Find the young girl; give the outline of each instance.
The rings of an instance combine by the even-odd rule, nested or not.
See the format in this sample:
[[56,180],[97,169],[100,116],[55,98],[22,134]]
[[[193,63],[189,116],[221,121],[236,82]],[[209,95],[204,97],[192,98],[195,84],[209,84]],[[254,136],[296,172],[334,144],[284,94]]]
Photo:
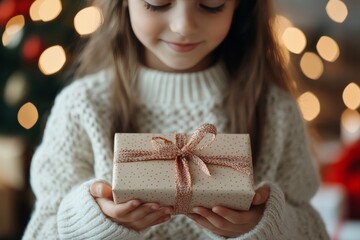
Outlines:
[[[63,90],[57,97],[45,130],[44,137],[33,158],[31,169],[31,183],[37,200],[34,212],[23,239],[222,239],[226,238],[243,239],[328,239],[321,219],[309,202],[318,187],[318,178],[313,168],[307,146],[303,123],[295,101],[288,94],[291,84],[271,28],[273,19],[271,0],[95,0],[93,4],[102,9],[104,20],[102,28],[93,34],[82,51],[77,73],[81,78]],[[209,209],[199,206],[186,215],[172,215],[172,206],[161,206],[157,203],[146,203],[136,199],[117,205],[113,203],[110,185],[112,174],[113,140],[114,132],[190,133],[203,123],[212,123],[223,133],[250,133],[252,138],[256,193],[250,211],[239,211],[218,206]]]

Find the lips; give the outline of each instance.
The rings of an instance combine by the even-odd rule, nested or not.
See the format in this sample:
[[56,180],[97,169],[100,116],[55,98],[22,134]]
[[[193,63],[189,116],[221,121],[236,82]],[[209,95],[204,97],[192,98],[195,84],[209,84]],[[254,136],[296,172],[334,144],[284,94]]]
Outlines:
[[180,43],[168,42],[165,41],[166,44],[172,49],[177,52],[189,52],[196,48],[200,43],[190,43],[184,44]]

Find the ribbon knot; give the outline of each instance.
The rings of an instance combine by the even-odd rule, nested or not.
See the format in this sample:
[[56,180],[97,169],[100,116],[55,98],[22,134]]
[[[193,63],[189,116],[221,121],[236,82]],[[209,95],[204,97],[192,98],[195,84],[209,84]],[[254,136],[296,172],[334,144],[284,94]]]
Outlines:
[[190,153],[186,151],[181,150],[178,154],[178,157],[183,158],[187,158],[193,155],[191,154],[193,153]]
[[[176,193],[174,206],[174,210],[176,214],[189,212],[190,202],[191,204],[192,189],[191,176],[189,166],[189,161],[191,161],[197,165],[206,175],[210,176],[210,173],[207,164],[212,164],[222,166],[230,167],[240,172],[250,175],[252,172],[252,166],[251,159],[247,156],[225,156],[223,155],[211,156],[196,154],[195,151],[202,150],[212,144],[216,137],[217,131],[214,125],[210,124],[203,124],[192,134],[188,143],[186,134],[175,134],[175,143],[163,137],[152,137],[151,142],[154,150],[144,150],[122,149],[117,155],[115,162],[130,162],[156,160],[175,160],[176,170],[176,177],[175,181],[176,185]],[[212,138],[208,143],[201,145],[200,144],[207,134],[211,134]]]

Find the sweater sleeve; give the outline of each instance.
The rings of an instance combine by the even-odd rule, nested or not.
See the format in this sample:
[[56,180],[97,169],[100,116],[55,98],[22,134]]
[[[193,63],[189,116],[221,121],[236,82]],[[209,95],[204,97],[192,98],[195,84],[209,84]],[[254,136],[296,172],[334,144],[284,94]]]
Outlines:
[[80,123],[80,117],[76,113],[78,93],[68,87],[57,97],[46,126],[42,142],[34,154],[31,165],[31,183],[36,199],[35,208],[22,239],[136,239],[137,233],[113,222],[104,215],[89,191],[90,184],[94,181],[93,154],[88,136]]
[[[311,205],[310,200],[316,192],[319,186],[319,179],[313,165],[307,145],[307,141],[303,122],[297,106],[294,101],[288,101],[290,103],[278,117],[274,111],[272,113],[276,119],[269,128],[268,132],[275,132],[274,127],[280,130],[276,135],[272,134],[265,136],[264,146],[270,146],[273,150],[264,150],[262,155],[265,156],[257,162],[257,179],[261,181],[258,186],[266,184],[270,187],[270,195],[265,207],[263,216],[259,223],[249,232],[239,237],[230,239],[242,240],[249,239],[316,239],[320,240],[329,238],[324,225],[319,215]],[[226,239],[208,231],[207,234],[213,239]]]

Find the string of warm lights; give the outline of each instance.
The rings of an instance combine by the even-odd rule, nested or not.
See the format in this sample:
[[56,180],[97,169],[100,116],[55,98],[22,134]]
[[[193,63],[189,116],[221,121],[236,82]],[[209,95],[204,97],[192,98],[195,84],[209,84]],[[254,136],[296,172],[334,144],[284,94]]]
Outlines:
[[[306,36],[302,30],[294,26],[289,19],[283,16],[277,15],[275,29],[280,42],[284,47],[284,53],[287,61],[290,61],[290,52],[294,54],[301,54],[300,67],[304,75],[310,79],[315,80],[319,79],[322,75],[324,70],[323,60],[330,62],[335,62],[338,58],[340,54],[340,49],[338,44],[335,40],[328,36],[321,36],[316,45],[317,53],[305,51],[307,43]],[[360,114],[356,110],[360,105],[360,87],[355,83],[351,83],[343,90],[343,99],[345,106],[349,109],[345,110],[341,118],[341,123],[344,128],[351,132],[360,131]],[[63,47],[59,45],[55,45],[47,48],[42,52],[38,60],[38,66],[41,72],[45,75],[51,75],[61,71],[67,60],[66,52]],[[93,6],[81,9],[74,17],[74,28],[79,35],[84,36],[91,34],[96,31],[103,22],[102,15],[99,9]],[[57,18],[62,11],[62,4],[60,0],[34,0],[30,8],[29,14],[32,21],[37,22],[48,22]],[[19,44],[23,36],[23,30],[26,23],[23,15],[18,15],[11,18],[7,23],[2,38],[2,44],[8,48],[14,48]],[[4,94],[6,102],[10,105],[14,105],[22,99],[26,92],[26,79],[21,73],[16,72],[7,81]],[[310,92],[305,92],[297,99],[305,121],[312,121],[321,113],[321,103],[315,94]],[[31,103],[26,103],[19,109],[18,116],[18,121],[24,128],[29,129],[36,124],[38,117],[36,106]],[[329,0],[326,5],[325,9],[330,19],[338,23],[342,23],[346,18],[348,13],[347,8],[345,3],[339,0]]]
[[[340,49],[338,43],[329,36],[321,36],[316,45],[317,53],[313,52],[304,51],[307,45],[306,36],[299,28],[294,27],[290,20],[283,16],[279,15],[276,18],[275,25],[280,43],[285,47],[288,53],[298,54],[302,54],[299,65],[301,70],[306,77],[312,80],[318,80],[322,75],[324,71],[324,67],[323,60],[330,62],[335,62],[338,58],[340,54]],[[344,111],[340,120],[341,121],[342,131],[348,131],[344,134],[353,134],[359,136],[360,134],[360,115],[357,110],[360,105],[360,88],[356,83],[352,82],[343,89],[343,101],[347,109]],[[298,97],[298,101],[303,117],[307,121],[312,121],[317,118],[321,111],[321,104],[317,96],[313,93],[309,91],[302,94]],[[328,16],[331,20],[337,23],[343,23],[347,17],[348,13],[346,4],[340,0],[329,0],[326,5],[325,9]]]
[[[55,45],[47,48],[42,52],[38,60],[38,66],[40,71],[45,75],[52,75],[60,71],[61,71],[67,60],[65,49],[59,45]],[[102,23],[102,15],[99,9],[93,6],[85,8],[78,12],[74,18],[74,27],[77,33],[82,36],[88,35],[96,31]],[[35,0],[31,5],[29,11],[29,16],[33,22],[48,22],[57,18],[62,11],[62,4],[60,0]],[[5,86],[4,98],[6,103],[13,106],[22,100],[26,94],[27,87],[25,76],[20,72],[16,72],[10,76]],[[2,43],[4,47],[11,49],[18,46],[23,36],[23,30],[25,26],[25,17],[22,15],[18,15],[11,18],[7,23],[2,36]],[[31,102],[27,102],[18,110],[18,121],[23,128],[28,129],[33,127],[38,120],[38,111],[35,105]]]

